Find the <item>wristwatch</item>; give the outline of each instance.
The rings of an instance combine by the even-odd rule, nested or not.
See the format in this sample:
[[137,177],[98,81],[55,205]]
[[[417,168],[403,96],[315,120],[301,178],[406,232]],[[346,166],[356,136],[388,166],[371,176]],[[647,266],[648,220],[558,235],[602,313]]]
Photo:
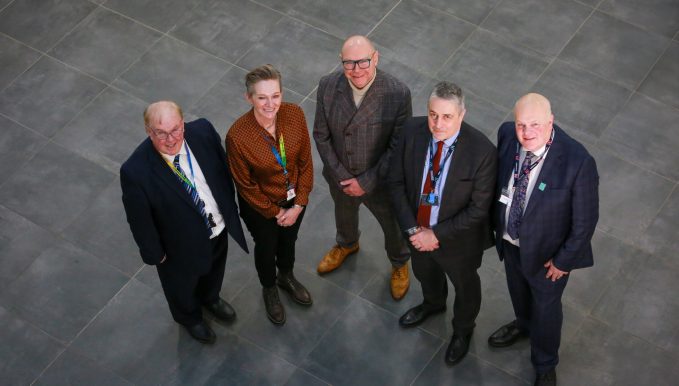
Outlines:
[[405,233],[409,236],[411,236],[415,234],[420,231],[420,226],[414,226],[416,227],[412,227],[406,230]]

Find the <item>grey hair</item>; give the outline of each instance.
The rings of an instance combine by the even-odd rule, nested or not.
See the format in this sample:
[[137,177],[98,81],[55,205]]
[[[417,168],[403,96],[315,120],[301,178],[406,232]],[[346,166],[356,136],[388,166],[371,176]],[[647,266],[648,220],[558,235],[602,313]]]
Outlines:
[[429,99],[431,99],[435,97],[450,101],[456,102],[461,110],[465,110],[465,97],[460,87],[454,83],[446,81],[441,81],[435,85]]

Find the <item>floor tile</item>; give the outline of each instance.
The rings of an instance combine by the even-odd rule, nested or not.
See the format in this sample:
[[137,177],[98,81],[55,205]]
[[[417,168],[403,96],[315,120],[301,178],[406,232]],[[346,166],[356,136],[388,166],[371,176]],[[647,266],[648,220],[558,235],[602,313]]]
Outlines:
[[175,372],[162,382],[166,385],[259,385],[265,386],[272,385],[283,385],[285,381],[295,371],[295,366],[276,356],[264,348],[259,347],[247,340],[230,333],[223,327],[214,325],[214,328],[219,337],[217,343],[211,346],[192,347],[188,355],[183,356]]
[[43,57],[34,65],[0,93],[0,113],[49,137],[65,125],[96,96],[104,89],[105,85],[48,57]]
[[4,35],[0,35],[0,90],[2,90],[40,58],[40,53]]
[[184,329],[173,321],[164,296],[136,280],[132,279],[118,295],[114,297],[97,317],[78,337],[71,346],[104,368],[111,370],[131,383],[143,385],[158,384],[180,364],[183,357],[196,351],[202,345],[190,337]]
[[679,137],[669,128],[676,127],[679,120],[679,110],[668,106],[640,94],[635,94],[611,123],[609,127],[603,134],[599,145],[616,153],[622,158],[655,172],[674,181],[679,181],[679,154],[676,150],[679,146]]
[[598,9],[624,20],[642,27],[648,30],[665,35],[670,38],[679,30],[679,7],[675,1],[671,0],[653,0],[641,2],[630,0],[606,0],[599,5]]
[[412,271],[412,264],[408,263],[410,283],[410,287],[404,298],[400,300],[394,300],[391,295],[390,284],[391,280],[391,276],[390,272],[386,271],[384,273],[375,275],[371,281],[361,292],[359,296],[389,312],[398,317],[402,315],[411,308],[422,302],[422,292],[420,283],[414,275]]
[[106,7],[114,10],[162,32],[166,32],[176,24],[181,17],[195,7],[200,2],[197,0],[107,0],[102,4]]
[[559,125],[569,133],[576,132],[590,138],[591,142],[596,142],[610,122],[626,103],[632,91],[626,88],[559,60],[555,60],[533,87],[534,91],[544,95],[550,100],[555,118]]
[[159,33],[116,13],[99,7],[51,50],[49,54],[93,76],[106,82],[110,82],[125,70],[137,59],[156,41],[161,37]]
[[644,233],[640,236],[638,244],[640,247],[652,253],[664,248],[668,250],[679,250],[679,239],[676,237],[677,221],[679,221],[679,190],[676,185],[671,195],[659,211],[657,215]]
[[396,317],[361,300],[355,300],[336,324],[332,327],[314,350],[309,355],[301,367],[334,385],[373,385],[377,384],[400,385],[409,385],[425,366],[441,345],[442,341],[418,329],[413,329],[403,332],[398,326]]
[[600,12],[595,12],[587,21],[560,54],[559,58],[600,75],[607,79],[621,84],[633,89],[640,83],[667,46],[669,39],[653,34]]
[[634,276],[612,281],[608,291],[597,305],[592,314],[596,318],[665,349],[679,349],[679,346],[671,346],[676,343],[677,325],[676,321],[679,316],[679,300],[675,297],[666,297],[658,296],[659,293],[676,293],[679,289],[675,273],[679,266],[673,253],[657,253],[646,260],[645,264],[639,266]]
[[0,164],[5,165],[12,165],[12,170],[8,170],[5,179],[12,175],[41,149],[46,145],[47,139],[24,127],[0,115],[0,125],[3,129],[3,134],[0,138]]
[[598,170],[600,177],[599,196],[605,199],[600,199],[599,220],[597,227],[602,230],[624,240],[635,240],[651,223],[672,190],[674,184],[663,178],[626,162],[603,150],[592,148],[592,154],[597,163]]
[[2,256],[0,267],[0,292],[8,286],[20,276],[33,262],[42,252],[58,242],[57,238],[45,230],[12,211],[3,206],[0,206],[0,256]]
[[469,354],[458,364],[454,366],[448,366],[444,361],[446,351],[449,342],[445,342],[438,352],[424,370],[417,378],[413,384],[415,386],[425,386],[458,384],[462,385],[507,386],[511,385],[515,386],[527,384],[525,382]]
[[282,16],[280,14],[247,0],[213,0],[199,3],[195,8],[184,14],[170,33],[173,36],[233,63],[245,54],[255,43],[259,41]]
[[679,109],[679,66],[676,65],[679,60],[679,42],[673,41],[660,59],[654,66],[648,76],[640,86],[638,91],[670,105]]
[[532,48],[547,55],[554,56],[558,54],[593,10],[591,8],[573,1],[549,0],[544,1],[538,0],[507,0],[500,3],[480,26],[505,37],[514,42]]
[[302,95],[306,95],[318,84],[318,80],[333,69],[339,62],[338,54],[341,50],[342,40],[327,34],[293,19],[286,17],[276,23],[270,30],[237,64],[243,68],[252,68],[267,63],[273,64],[283,75],[286,87]]
[[132,66],[115,81],[114,85],[145,101],[150,102],[161,100],[173,100],[185,108],[191,105],[206,93],[226,72],[231,66],[227,63],[200,51],[193,47],[169,37],[164,37],[157,43]]
[[300,305],[292,301],[286,292],[279,289],[279,294],[286,312],[286,321],[284,325],[274,325],[267,317],[262,296],[262,288],[258,280],[254,278],[232,303],[239,312],[239,318],[234,327],[239,335],[270,351],[294,364],[300,364],[304,359],[314,348],[327,331],[353,300],[353,296],[313,274],[295,268],[295,276],[309,291],[314,302],[310,307]]
[[2,294],[2,302],[15,311],[20,316],[56,338],[65,341],[71,341],[130,278],[91,255],[65,242],[60,242],[45,249],[34,261]]
[[371,30],[398,2],[397,0],[378,0],[374,1],[348,0],[341,2],[329,0],[296,0],[291,8],[287,11],[288,15],[303,21],[332,35],[342,40],[352,35],[367,35]]
[[3,9],[0,15],[0,32],[5,33],[30,46],[42,51],[46,51],[56,43],[92,11],[96,8],[95,4],[85,0],[67,0],[55,1],[27,0],[16,0]]
[[4,384],[30,384],[57,355],[63,350],[63,346],[53,338],[1,306],[0,307],[0,338],[3,343],[0,347],[0,378]]
[[86,357],[75,352],[75,350],[68,349],[36,380],[35,385],[88,385],[109,386],[128,386],[132,384],[120,377],[96,364],[96,363]]
[[104,190],[113,180],[114,175],[99,166],[76,155],[54,144],[49,144],[4,183],[0,188],[0,201],[4,205],[39,225],[54,231],[62,230]]
[[479,96],[507,108],[512,108],[517,98],[529,90],[531,86],[538,78],[548,63],[545,58],[525,50],[507,46],[502,43],[500,37],[482,30],[477,30],[453,56],[449,62],[439,71],[439,78],[451,81]]
[[122,194],[119,181],[117,177],[105,190],[100,193],[96,200],[69,225],[63,232],[64,236],[82,248],[131,276],[140,269],[143,264],[139,256],[138,248],[134,241],[127,222],[121,199]]
[[461,0],[423,0],[422,2],[435,9],[445,11],[470,22],[474,24],[479,25],[502,0],[483,0],[472,2]]
[[406,0],[400,3],[371,34],[371,39],[389,52],[390,56],[415,69],[428,74],[434,74],[475,29],[474,25],[445,13],[439,12],[410,0]]
[[120,91],[113,88],[107,88],[67,125],[55,134],[54,141],[76,153],[92,161],[114,173],[118,173],[121,165],[147,136],[144,128],[143,117],[143,112],[146,107],[145,103]]
[[614,282],[628,280],[634,277],[637,273],[639,268],[647,263],[648,255],[640,250],[601,232],[596,232],[592,240],[594,257],[594,266],[589,268],[574,270],[569,276],[569,281],[562,300],[577,309],[582,313],[589,314]]
[[[430,93],[433,86],[428,86],[432,80],[432,77],[414,69],[408,66],[401,60],[403,57],[390,50],[381,48],[383,47],[376,43],[375,44],[380,54],[378,67],[382,70],[388,73],[407,85],[411,93],[411,98],[423,92]],[[413,106],[413,111],[415,110],[415,106]]]
[[560,384],[616,385],[672,385],[677,378],[676,360],[661,350],[633,336],[594,320],[589,319],[582,327],[575,341],[562,350],[558,374]]
[[285,386],[329,386],[329,384],[310,374],[298,368],[288,380],[285,384]]

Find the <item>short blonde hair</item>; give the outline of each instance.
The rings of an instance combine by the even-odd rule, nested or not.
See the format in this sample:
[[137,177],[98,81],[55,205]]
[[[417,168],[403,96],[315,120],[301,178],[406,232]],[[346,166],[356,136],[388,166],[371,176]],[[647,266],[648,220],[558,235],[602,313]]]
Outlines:
[[278,80],[282,92],[282,78],[281,74],[273,65],[269,64],[265,64],[254,69],[249,72],[245,77],[245,81],[246,91],[249,96],[252,96],[254,93],[254,88],[255,84],[261,81],[268,80]]

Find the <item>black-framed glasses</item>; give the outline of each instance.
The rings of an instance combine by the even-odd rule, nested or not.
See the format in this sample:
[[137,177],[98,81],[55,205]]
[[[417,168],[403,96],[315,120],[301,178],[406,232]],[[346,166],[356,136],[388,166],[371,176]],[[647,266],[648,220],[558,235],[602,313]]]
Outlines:
[[177,140],[184,131],[184,127],[179,127],[169,132],[159,131],[153,130],[155,129],[150,128],[150,131],[159,139],[164,141],[168,139],[170,136]]
[[342,60],[342,64],[344,69],[347,70],[354,70],[357,65],[360,69],[366,69],[370,67],[371,60],[373,55],[374,55],[374,51],[370,56],[371,57],[357,60]]

